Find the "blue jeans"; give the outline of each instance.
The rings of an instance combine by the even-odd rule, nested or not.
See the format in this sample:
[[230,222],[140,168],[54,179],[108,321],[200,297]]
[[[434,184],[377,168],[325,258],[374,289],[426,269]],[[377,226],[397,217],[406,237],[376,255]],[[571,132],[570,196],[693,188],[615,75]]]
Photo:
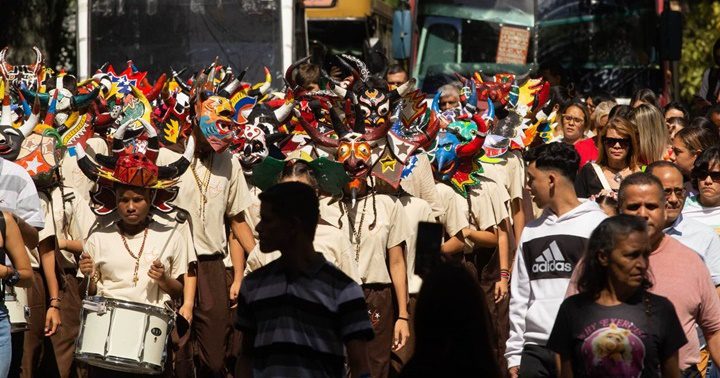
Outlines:
[[7,308],[4,304],[0,302],[0,377],[7,377],[10,367],[12,351],[11,334],[10,322]]

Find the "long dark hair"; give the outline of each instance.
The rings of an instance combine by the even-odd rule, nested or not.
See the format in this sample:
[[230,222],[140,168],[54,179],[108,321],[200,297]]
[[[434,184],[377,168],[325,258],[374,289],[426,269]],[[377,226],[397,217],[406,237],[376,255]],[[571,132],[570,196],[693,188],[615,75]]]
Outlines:
[[415,312],[415,352],[399,377],[449,376],[501,377],[497,356],[492,347],[494,338],[485,297],[478,283],[463,266],[449,264],[441,264],[432,270],[424,279],[418,297]]
[[[578,289],[580,293],[584,293],[594,299],[598,298],[602,290],[606,288],[607,284],[607,268],[602,266],[599,261],[598,255],[601,253],[609,254],[632,233],[636,232],[647,233],[647,229],[646,222],[640,217],[624,214],[620,214],[606,219],[599,224],[592,233],[589,240],[589,244],[583,258],[583,263],[578,283]],[[648,289],[653,285],[647,275],[643,278],[642,289]]]

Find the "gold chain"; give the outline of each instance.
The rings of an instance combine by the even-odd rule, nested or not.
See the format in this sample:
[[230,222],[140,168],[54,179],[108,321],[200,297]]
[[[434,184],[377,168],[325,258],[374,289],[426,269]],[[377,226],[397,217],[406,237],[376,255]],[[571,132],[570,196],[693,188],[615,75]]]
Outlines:
[[142,255],[148,233],[149,227],[145,228],[141,246],[137,256],[132,252],[122,231],[120,233],[121,238],[123,242],[125,248],[132,258],[136,260],[136,265],[135,263],[133,279],[134,286],[137,286],[139,266],[140,262],[140,258]]
[[363,200],[362,212],[357,230],[354,226],[354,221],[350,219],[349,210],[347,206],[343,201],[342,204],[343,204],[354,239],[350,241],[353,245],[355,250],[355,261],[359,263],[359,254],[362,232],[362,226],[364,222],[366,206],[367,204],[367,196]]
[[209,184],[214,157],[214,155],[211,155],[210,160],[210,164],[205,173],[202,182],[197,173],[196,169],[197,163],[200,159],[195,157],[191,166],[191,171],[193,175],[196,185],[200,193],[202,200],[200,206],[200,212],[201,218],[204,224],[205,218],[205,210],[208,199],[207,198],[207,193],[209,186]]

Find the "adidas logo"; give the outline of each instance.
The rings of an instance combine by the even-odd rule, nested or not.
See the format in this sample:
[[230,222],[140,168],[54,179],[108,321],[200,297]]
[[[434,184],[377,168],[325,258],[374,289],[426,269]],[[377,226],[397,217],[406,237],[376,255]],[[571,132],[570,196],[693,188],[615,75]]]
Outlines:
[[572,264],[566,263],[562,254],[556,242],[554,240],[548,248],[544,250],[542,254],[537,257],[534,264],[532,266],[532,272],[535,273],[560,272],[572,272]]

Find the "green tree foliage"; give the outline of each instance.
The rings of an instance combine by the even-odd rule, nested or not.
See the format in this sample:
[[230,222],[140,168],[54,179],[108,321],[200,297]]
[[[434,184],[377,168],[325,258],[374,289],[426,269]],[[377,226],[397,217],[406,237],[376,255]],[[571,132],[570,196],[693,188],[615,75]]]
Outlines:
[[700,87],[703,71],[712,65],[712,47],[715,41],[720,35],[720,2],[710,1],[688,2],[687,12],[684,12],[683,41],[683,48],[681,57],[679,78],[681,86],[681,96],[685,101],[689,102]]

